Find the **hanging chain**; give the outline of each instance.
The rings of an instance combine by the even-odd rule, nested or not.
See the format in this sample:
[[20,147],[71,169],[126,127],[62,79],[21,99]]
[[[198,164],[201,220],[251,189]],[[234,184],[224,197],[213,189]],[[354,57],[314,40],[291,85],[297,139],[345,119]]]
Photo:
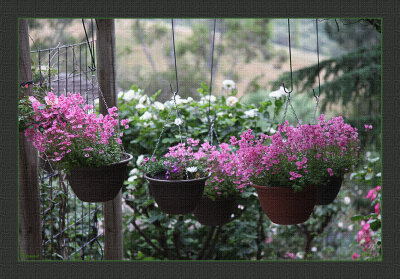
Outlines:
[[216,27],[216,19],[214,19],[213,32],[213,38],[211,48],[211,63],[210,76],[209,97],[208,115],[209,131],[207,137],[207,138],[212,146],[213,144],[213,135],[215,134],[216,138],[219,144],[219,142],[218,137],[214,127],[215,127],[216,113],[212,119],[211,121],[211,102],[212,90],[213,78],[214,70],[213,72],[214,58],[215,39]]
[[290,26],[290,21],[288,18],[288,40],[289,52],[290,72],[290,77],[291,87],[290,91],[287,91],[284,83],[282,84],[283,86],[284,92],[288,93],[287,94],[287,98],[284,113],[282,121],[282,124],[284,124],[286,119],[287,111],[287,110],[290,104],[290,106],[292,111],[297,121],[297,123],[301,123],[300,122],[291,103],[291,94],[293,90],[293,73],[292,66],[291,49],[291,45]]
[[[173,91],[172,86],[170,83],[170,88],[171,92],[173,95],[172,99],[173,101],[173,106],[169,111],[167,118],[163,126],[159,137],[157,141],[156,146],[151,156],[151,160],[153,160],[155,153],[158,148],[160,142],[166,125],[167,125],[171,115],[172,111],[175,111],[175,120],[179,119],[180,120],[175,122],[178,127],[180,144],[181,143],[183,146],[182,129],[186,135],[186,141],[187,139],[187,132],[185,128],[185,125],[182,126],[183,128],[181,129],[181,125],[180,121],[184,122],[183,121],[179,112],[178,105],[177,107],[176,97],[178,94],[179,87],[177,70],[176,55],[175,47],[174,30],[174,24],[173,19],[171,19],[172,35],[172,40],[174,55],[175,77],[176,87],[177,91]],[[187,164],[185,158],[183,158],[182,157],[185,168],[185,172],[187,180],[189,180],[189,177],[187,169]],[[148,171],[148,167],[146,167],[146,172]]]
[[319,99],[321,91],[320,84],[320,70],[319,53],[319,49],[318,24],[318,19],[316,19],[316,26],[317,44],[317,55],[318,79],[318,95],[316,94],[314,88],[313,90],[313,94],[316,100],[313,116],[313,124],[315,124],[316,116],[317,109],[319,104]]

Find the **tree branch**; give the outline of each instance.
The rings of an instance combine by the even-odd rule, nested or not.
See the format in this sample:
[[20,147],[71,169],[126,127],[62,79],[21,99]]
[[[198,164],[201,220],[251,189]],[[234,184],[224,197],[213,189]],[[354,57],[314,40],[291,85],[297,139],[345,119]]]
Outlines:
[[205,251],[207,248],[210,242],[216,227],[214,226],[213,225],[210,229],[210,230],[204,243],[203,244],[202,248],[199,253],[196,259],[199,260],[203,259]]
[[219,236],[222,230],[221,227],[223,226],[218,226],[218,228],[216,232],[211,245],[209,250],[204,259],[209,259],[214,251],[215,246]]

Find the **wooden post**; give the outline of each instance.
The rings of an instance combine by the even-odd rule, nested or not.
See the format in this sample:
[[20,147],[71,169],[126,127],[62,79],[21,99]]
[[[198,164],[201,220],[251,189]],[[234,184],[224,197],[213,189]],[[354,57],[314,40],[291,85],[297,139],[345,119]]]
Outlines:
[[[39,187],[38,182],[38,159],[37,152],[31,143],[26,140],[23,132],[19,132],[19,245],[20,259],[25,260],[42,259],[41,248],[42,240],[41,235]],[[19,20],[19,81],[20,83],[32,80],[32,74],[27,20]],[[20,99],[26,95],[32,95],[32,84],[26,89],[20,91]]]
[[[116,80],[116,60],[115,37],[115,27],[113,19],[101,19],[96,20],[98,28],[97,35],[97,70],[99,85],[109,108],[117,105]],[[122,191],[120,191],[114,200],[110,201],[104,203],[104,221],[105,225],[104,248],[105,260],[122,260],[123,256],[123,244],[122,221]],[[101,96],[99,96],[100,113],[104,115],[108,113]]]

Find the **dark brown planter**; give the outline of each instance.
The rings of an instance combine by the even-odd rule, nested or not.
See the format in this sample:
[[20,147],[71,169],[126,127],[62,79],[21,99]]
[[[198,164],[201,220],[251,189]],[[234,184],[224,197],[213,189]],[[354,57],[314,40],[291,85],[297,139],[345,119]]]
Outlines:
[[340,190],[342,183],[343,177],[331,176],[325,184],[317,186],[317,198],[316,205],[325,205],[329,204],[333,202],[337,196]]
[[164,213],[171,214],[184,214],[191,213],[196,207],[204,191],[205,181],[210,177],[199,178],[201,179],[183,180],[168,180],[149,177],[146,174],[145,177],[149,183],[150,192],[159,207]]
[[127,165],[132,158],[132,154],[124,153],[123,158],[120,162],[100,167],[92,167],[78,168],[71,170],[71,173],[67,177],[73,191],[80,200],[87,202],[103,202],[111,200],[115,198],[128,176]]
[[214,201],[208,198],[209,197],[202,196],[199,203],[193,212],[194,216],[202,225],[206,225],[213,226],[222,225],[229,222],[237,204],[235,198],[218,199]]
[[316,187],[311,185],[304,187],[302,191],[294,192],[293,187],[278,187],[262,186],[251,184],[257,191],[260,203],[263,210],[273,223],[284,225],[291,225],[305,222],[309,217],[313,211],[316,200]]

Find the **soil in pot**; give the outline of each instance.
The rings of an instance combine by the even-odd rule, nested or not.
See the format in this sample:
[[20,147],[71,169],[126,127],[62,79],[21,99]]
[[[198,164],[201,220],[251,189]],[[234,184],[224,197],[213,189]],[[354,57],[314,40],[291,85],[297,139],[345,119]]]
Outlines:
[[316,187],[311,185],[304,187],[302,191],[294,192],[293,187],[279,187],[261,186],[253,184],[252,185],[257,191],[261,207],[266,214],[273,223],[284,225],[291,225],[305,222],[309,217],[313,211],[316,200]]
[[197,206],[204,190],[205,182],[209,177],[206,177],[198,179],[186,180],[165,180],[163,175],[152,177],[148,177],[146,174],[145,177],[148,181],[151,195],[153,196],[158,206],[164,213],[171,214],[184,214],[191,213]]
[[111,200],[115,198],[122,186],[124,181],[128,178],[128,170],[127,165],[132,158],[131,154],[124,153],[122,160],[119,162],[100,167],[92,167],[78,168],[71,170],[71,173],[67,177],[73,191],[80,200],[87,202],[103,202]]
[[340,190],[342,183],[343,177],[331,176],[325,184],[317,186],[317,198],[316,205],[325,205],[329,204],[333,202],[337,196]]
[[229,222],[234,211],[237,205],[235,198],[216,199],[215,202],[206,196],[202,196],[199,203],[193,212],[194,216],[202,225],[206,225],[213,226],[222,225]]

